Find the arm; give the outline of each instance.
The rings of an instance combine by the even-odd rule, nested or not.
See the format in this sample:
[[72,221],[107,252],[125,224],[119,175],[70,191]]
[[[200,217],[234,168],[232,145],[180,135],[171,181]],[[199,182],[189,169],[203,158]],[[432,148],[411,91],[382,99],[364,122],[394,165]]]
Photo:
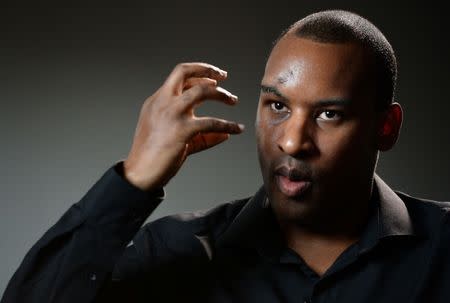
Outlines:
[[[114,267],[130,241],[148,216],[162,200],[164,193],[162,189],[177,172],[188,156],[216,145],[228,139],[231,134],[240,134],[244,128],[237,123],[211,117],[195,117],[193,108],[206,99],[218,100],[230,105],[236,104],[237,97],[217,86],[217,81],[226,79],[226,72],[206,63],[186,63],[179,65],[174,69],[160,89],[147,99],[142,106],[131,150],[126,160],[109,169],[81,200],[70,208],[63,216],[30,250],[10,282],[0,303],[60,302],[69,303],[93,302],[108,287]],[[133,254],[132,247],[125,254]],[[133,266],[137,264],[125,264],[125,271],[127,266]]]
[[146,219],[162,200],[165,192],[161,189],[151,192],[145,192],[135,187],[119,175],[123,162],[119,162],[108,170],[80,201],[72,206],[44,235],[30,250],[9,283],[2,299],[1,303],[20,302],[92,302],[97,293],[104,283],[108,280],[115,264],[132,238]]

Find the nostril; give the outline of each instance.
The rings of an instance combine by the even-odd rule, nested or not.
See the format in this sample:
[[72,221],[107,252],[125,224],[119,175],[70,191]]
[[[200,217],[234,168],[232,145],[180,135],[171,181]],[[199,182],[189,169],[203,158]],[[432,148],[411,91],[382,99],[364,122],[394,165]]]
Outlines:
[[314,145],[310,140],[296,141],[295,141],[291,139],[286,139],[286,140],[279,143],[278,146],[279,150],[293,157],[298,158],[304,158],[308,157],[312,155],[316,152],[316,149]]

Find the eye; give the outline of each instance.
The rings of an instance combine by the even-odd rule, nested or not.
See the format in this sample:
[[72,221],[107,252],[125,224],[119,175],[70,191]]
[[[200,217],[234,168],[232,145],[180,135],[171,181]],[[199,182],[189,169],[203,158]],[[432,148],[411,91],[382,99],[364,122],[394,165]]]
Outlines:
[[286,112],[288,112],[289,111],[287,107],[281,102],[277,101],[274,101],[270,103],[270,106],[273,111],[277,113]]
[[318,119],[326,121],[336,121],[342,118],[342,116],[340,112],[333,110],[324,110],[318,117]]

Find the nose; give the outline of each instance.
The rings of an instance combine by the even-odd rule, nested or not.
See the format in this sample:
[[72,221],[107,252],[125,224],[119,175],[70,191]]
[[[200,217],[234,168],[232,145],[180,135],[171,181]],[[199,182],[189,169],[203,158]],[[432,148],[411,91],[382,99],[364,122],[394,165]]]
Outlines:
[[300,157],[305,157],[309,156],[314,152],[315,148],[313,137],[313,128],[311,123],[305,115],[301,114],[296,114],[298,115],[293,115],[286,121],[281,126],[281,134],[277,142],[279,149],[285,153],[297,158]]

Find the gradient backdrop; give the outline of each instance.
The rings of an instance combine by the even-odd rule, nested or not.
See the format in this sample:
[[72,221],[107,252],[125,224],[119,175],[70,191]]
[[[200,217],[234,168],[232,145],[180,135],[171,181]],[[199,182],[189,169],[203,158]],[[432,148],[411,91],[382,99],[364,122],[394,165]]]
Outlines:
[[167,198],[149,220],[171,213],[211,207],[223,202],[252,195],[261,184],[254,140],[254,120],[262,74],[271,43],[282,29],[309,13],[326,8],[350,9],[365,16],[382,30],[395,48],[399,61],[399,78],[397,99],[404,107],[405,119],[400,140],[393,150],[382,155],[377,172],[394,188],[417,196],[448,201],[450,194],[449,75],[448,17],[444,9],[430,4],[402,4],[392,1],[279,1],[259,1],[256,7],[229,1],[189,2],[148,1],[147,6],[102,7],[98,6],[64,7],[51,5],[7,7],[7,1],[2,1],[0,9],[0,130],[1,134],[0,215],[0,293],[30,247],[63,213],[70,205],[78,201],[101,175],[113,164],[127,155],[142,102],[158,88],[176,63],[186,61],[205,61],[226,69],[230,76],[223,86],[240,97],[240,105],[235,108],[216,103],[207,103],[199,110],[199,114],[211,114],[246,123],[246,132],[215,148],[190,157],[182,169],[166,188]]

